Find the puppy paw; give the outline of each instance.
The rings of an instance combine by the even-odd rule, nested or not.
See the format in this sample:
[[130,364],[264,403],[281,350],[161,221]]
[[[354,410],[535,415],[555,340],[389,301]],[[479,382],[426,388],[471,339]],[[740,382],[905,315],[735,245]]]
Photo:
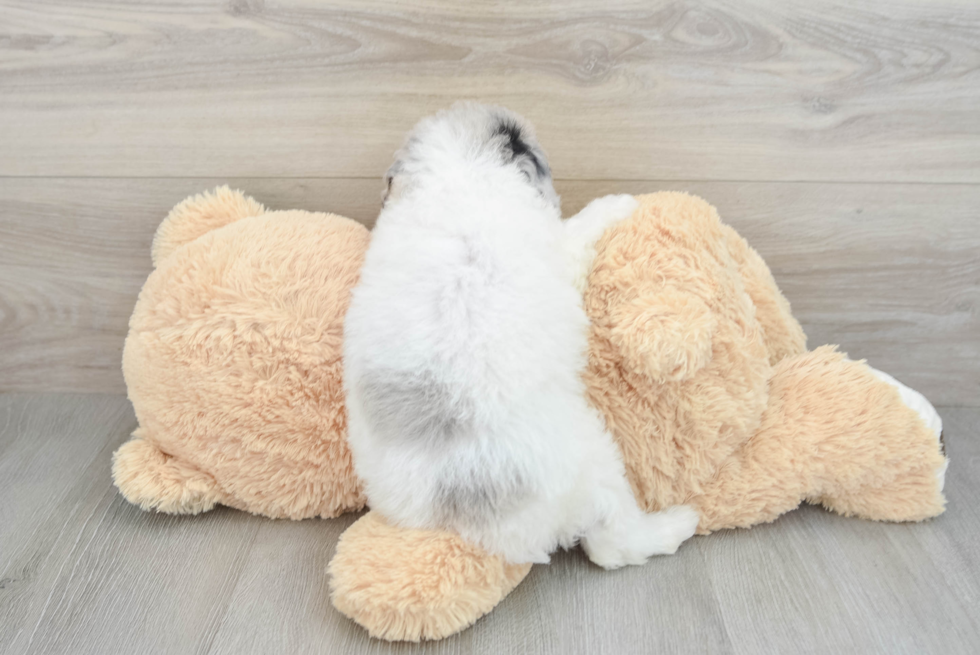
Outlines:
[[572,220],[577,218],[586,220],[599,222],[605,228],[632,215],[639,205],[635,197],[629,194],[611,194],[593,200],[575,216]]
[[649,554],[654,555],[675,553],[681,544],[695,534],[700,519],[699,514],[693,507],[686,505],[678,505],[654,514],[650,514],[645,517],[650,525],[650,529],[655,538],[652,539],[654,550]]
[[594,200],[577,214],[565,221],[565,241],[564,246],[568,260],[570,273],[578,290],[584,291],[589,273],[595,256],[595,245],[609,227],[632,216],[640,204],[634,196],[626,194],[604,196]]
[[642,565],[648,559],[638,551],[631,551],[623,548],[619,545],[592,538],[582,542],[583,548],[591,561],[597,565],[607,570],[614,570],[629,565]]
[[691,506],[673,506],[661,512],[643,515],[627,529],[616,531],[609,530],[594,534],[583,540],[583,546],[592,561],[603,568],[614,569],[629,565],[643,565],[650,556],[658,555],[673,554],[684,541],[693,536],[699,522],[699,514]]

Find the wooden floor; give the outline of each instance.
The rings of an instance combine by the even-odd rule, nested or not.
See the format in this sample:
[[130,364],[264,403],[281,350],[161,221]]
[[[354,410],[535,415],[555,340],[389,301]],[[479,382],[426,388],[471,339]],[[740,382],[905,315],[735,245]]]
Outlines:
[[548,153],[567,215],[602,193],[681,189],[702,195],[765,256],[814,346],[828,342],[893,374],[943,407],[950,453],[949,512],[927,525],[882,525],[842,519],[809,507],[768,526],[694,539],[678,555],[625,571],[601,574],[576,551],[536,570],[496,611],[467,633],[422,649],[444,652],[613,653],[980,652],[980,208],[980,4],[975,0],[708,0],[568,0],[564,2],[411,0],[124,0],[0,0],[0,653],[413,652],[418,648],[374,642],[330,607],[324,570],[340,532],[353,520],[274,522],[223,509],[192,519],[144,514],[122,502],[109,483],[110,454],[135,426],[120,370],[121,348],[136,295],[150,270],[149,248],[154,230],[169,208],[188,195],[228,182],[272,207],[334,211],[371,225],[378,210],[384,169],[415,120],[462,97],[502,103],[531,118]]
[[330,606],[325,570],[339,535],[356,517],[333,520],[273,521],[222,508],[194,518],[145,513],[123,501],[110,483],[110,455],[136,425],[126,398],[112,395],[7,394],[0,399],[0,653],[412,653],[608,654],[649,653],[942,653],[976,653],[980,640],[980,409],[942,409],[951,464],[947,481],[949,508],[943,516],[924,524],[881,524],[840,517],[809,506],[768,525],[694,538],[675,555],[611,573],[596,568],[578,550],[557,555],[551,566],[540,566],[494,611],[469,630],[443,641],[417,646],[374,641]]

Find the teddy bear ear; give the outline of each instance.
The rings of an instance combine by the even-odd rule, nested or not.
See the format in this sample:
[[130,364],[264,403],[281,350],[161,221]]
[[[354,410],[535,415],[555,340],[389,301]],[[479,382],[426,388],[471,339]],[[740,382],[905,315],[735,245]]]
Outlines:
[[708,306],[696,296],[668,288],[655,293],[642,294],[613,311],[610,340],[620,353],[623,365],[635,373],[660,383],[687,379],[709,363],[712,353],[712,339],[717,321]]
[[246,217],[262,215],[265,211],[264,206],[239,190],[232,190],[227,186],[220,186],[211,191],[188,198],[174,207],[158,228],[154,236],[151,252],[154,267],[158,267],[163,260],[182,246],[213,230]]

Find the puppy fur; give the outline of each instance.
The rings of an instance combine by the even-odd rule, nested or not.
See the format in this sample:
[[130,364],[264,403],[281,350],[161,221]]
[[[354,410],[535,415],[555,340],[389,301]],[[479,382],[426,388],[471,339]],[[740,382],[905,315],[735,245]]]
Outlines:
[[646,515],[638,507],[627,482],[621,457],[599,414],[587,404],[581,374],[586,364],[588,322],[570,271],[564,229],[548,163],[527,121],[503,108],[460,102],[415,126],[388,173],[386,196],[345,321],[344,350],[350,445],[370,506],[396,525],[413,528],[447,528],[514,563],[547,562],[552,551],[581,541],[592,561],[608,568],[641,563],[654,554],[672,553],[697,528],[697,514],[686,506]]

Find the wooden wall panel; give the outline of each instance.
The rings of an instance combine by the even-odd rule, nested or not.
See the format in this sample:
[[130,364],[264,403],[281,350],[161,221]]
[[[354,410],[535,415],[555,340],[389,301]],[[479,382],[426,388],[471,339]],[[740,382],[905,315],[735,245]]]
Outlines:
[[[684,189],[705,197],[766,259],[808,333],[811,346],[836,342],[854,358],[865,358],[944,405],[980,405],[980,299],[980,188],[972,185],[934,185],[645,181],[612,182],[558,181],[565,213],[574,213],[593,197],[614,192],[640,193],[662,189]],[[150,270],[149,249],[153,231],[172,205],[186,196],[227,181],[273,208],[302,208],[344,214],[370,225],[378,209],[380,180],[153,179],[0,179],[0,358],[0,390],[124,392],[119,362],[128,319],[140,287]]]
[[499,102],[526,113],[538,126],[558,177],[577,179],[660,179],[980,182],[980,3],[966,1],[845,3],[828,0],[725,2],[624,1],[526,2],[263,2],[255,0],[103,3],[90,0],[3,0],[0,21],[0,175],[127,176],[378,177],[408,128],[420,117],[463,96]]

